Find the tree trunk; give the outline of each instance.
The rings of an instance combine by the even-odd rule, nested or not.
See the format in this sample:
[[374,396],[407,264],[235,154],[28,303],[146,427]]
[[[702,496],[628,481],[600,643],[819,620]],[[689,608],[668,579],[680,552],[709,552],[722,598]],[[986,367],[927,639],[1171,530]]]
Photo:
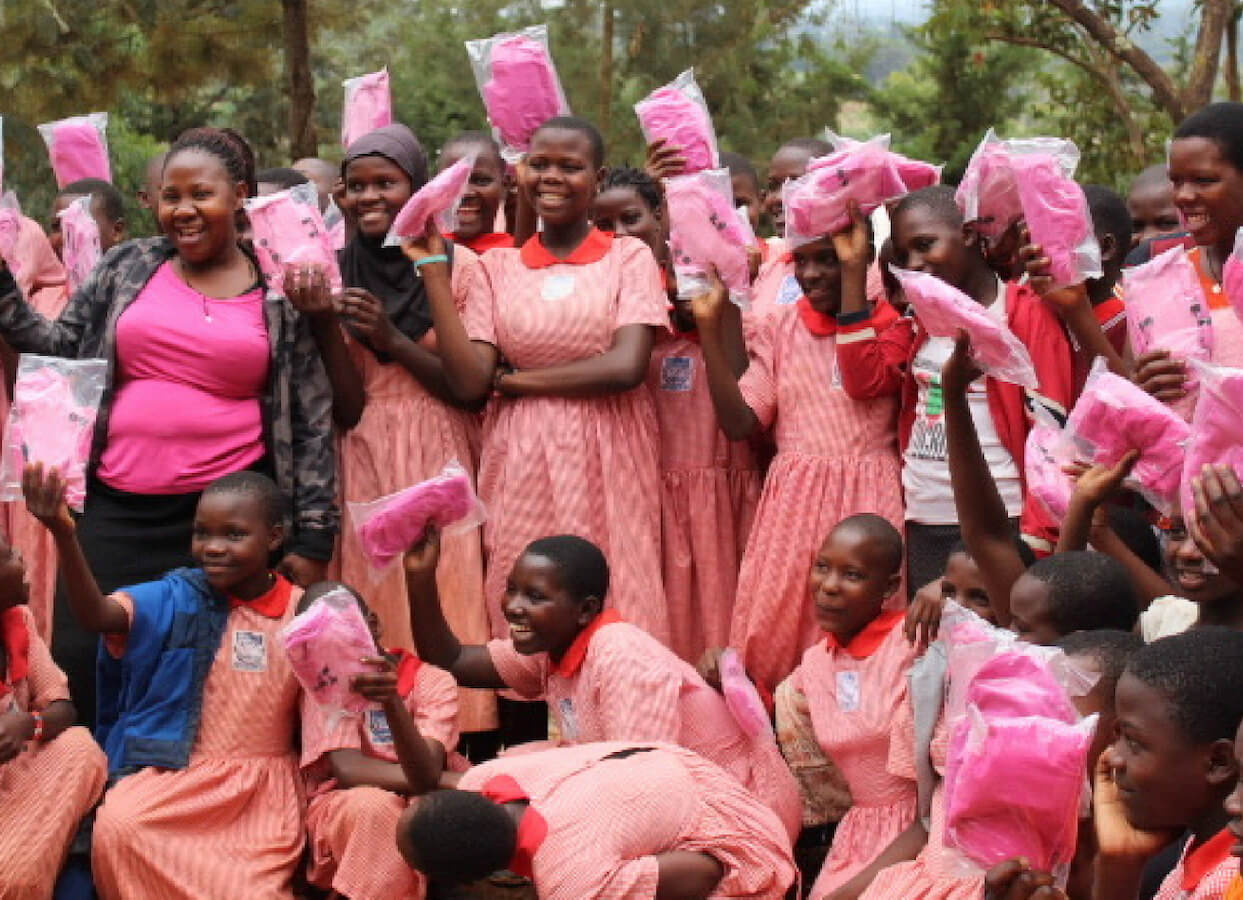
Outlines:
[[1201,16],[1191,69],[1182,92],[1184,116],[1211,102],[1220,60],[1223,41],[1235,12],[1235,0],[1201,0]]
[[600,128],[607,141],[610,137],[613,87],[615,12],[612,0],[604,0],[602,14],[602,26],[600,76],[600,98],[601,108],[599,116]]
[[290,159],[318,155],[318,145],[314,123],[315,92],[310,63],[310,47],[308,5],[309,0],[281,0],[283,12],[284,54],[285,69],[290,101],[289,114]]
[[1240,17],[1243,12],[1243,6],[1235,1],[1226,32],[1226,60],[1224,73],[1228,94],[1228,99],[1233,102],[1239,102],[1243,97],[1240,85],[1240,76],[1238,64],[1238,44]]

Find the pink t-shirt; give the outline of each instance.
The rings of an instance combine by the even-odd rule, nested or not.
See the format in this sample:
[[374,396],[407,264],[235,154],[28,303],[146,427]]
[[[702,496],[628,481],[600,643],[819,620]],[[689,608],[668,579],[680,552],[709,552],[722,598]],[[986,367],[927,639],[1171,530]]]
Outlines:
[[97,476],[115,489],[148,494],[178,494],[198,491],[225,474],[245,469],[264,455],[260,398],[268,376],[270,355],[261,288],[229,299],[207,298],[184,283],[168,262],[162,265],[117,323],[117,389],[109,421],[108,439]]

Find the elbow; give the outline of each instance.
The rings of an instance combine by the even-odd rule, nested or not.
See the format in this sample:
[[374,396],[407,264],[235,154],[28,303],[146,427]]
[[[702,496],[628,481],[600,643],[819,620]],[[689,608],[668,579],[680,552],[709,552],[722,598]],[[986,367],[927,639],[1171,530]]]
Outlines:
[[645,381],[647,375],[648,359],[644,358],[632,362],[628,361],[624,364],[616,367],[608,381],[608,386],[613,392],[621,393],[635,389]]

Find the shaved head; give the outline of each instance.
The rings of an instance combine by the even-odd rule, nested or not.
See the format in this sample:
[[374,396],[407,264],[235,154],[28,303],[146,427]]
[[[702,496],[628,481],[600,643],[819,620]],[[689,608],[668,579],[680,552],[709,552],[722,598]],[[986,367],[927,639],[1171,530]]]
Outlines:
[[293,163],[292,169],[302,174],[316,186],[321,211],[327,208],[328,200],[340,176],[340,169],[338,165],[323,159],[309,157],[300,159]]

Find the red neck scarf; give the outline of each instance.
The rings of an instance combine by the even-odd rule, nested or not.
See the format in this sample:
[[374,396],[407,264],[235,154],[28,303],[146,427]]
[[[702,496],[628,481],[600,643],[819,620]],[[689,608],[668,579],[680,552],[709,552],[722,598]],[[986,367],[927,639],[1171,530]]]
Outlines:
[[823,313],[812,307],[809,301],[805,295],[800,297],[797,303],[798,312],[800,319],[806,328],[814,335],[818,337],[823,337],[835,335],[838,327],[835,316]]
[[273,573],[274,581],[273,585],[265,594],[250,600],[246,600],[232,596],[228,597],[231,610],[245,605],[264,617],[275,619],[282,617],[287,609],[291,596],[293,585],[279,574]]
[[896,610],[881,613],[859,632],[844,648],[833,634],[826,635],[826,645],[830,650],[841,649],[848,655],[857,660],[868,658],[875,652],[898,623],[905,619],[905,610]]
[[547,822],[530,804],[530,798],[517,782],[509,775],[497,775],[483,785],[480,794],[495,803],[500,804],[524,800],[528,804],[518,825],[514,854],[508,866],[509,870],[528,879],[534,879],[533,858],[549,832]]
[[1196,889],[1204,878],[1230,857],[1230,851],[1236,840],[1227,827],[1200,846],[1187,853],[1183,860],[1181,868],[1181,889],[1188,894]]
[[554,673],[566,678],[572,677],[578,673],[585,659],[591,640],[598,631],[607,625],[623,621],[616,609],[606,609],[585,628],[580,632],[559,662],[553,669]]
[[520,251],[520,257],[523,264],[532,269],[546,268],[557,264],[582,265],[597,262],[605,257],[611,247],[614,236],[612,232],[605,232],[592,227],[583,241],[567,257],[560,259],[552,255],[544,246],[538,233],[534,235],[524,243]]
[[403,649],[392,649],[387,651],[389,656],[396,659],[396,669],[397,679],[396,690],[399,697],[407,698],[414,687],[418,671],[422,664],[421,659],[408,651]]
[[448,234],[447,238],[460,245],[468,248],[477,254],[481,254],[491,249],[503,248],[511,248],[515,247],[513,236],[504,232],[488,232],[477,236],[471,240],[467,241],[454,234]]
[[29,666],[30,635],[21,606],[13,606],[0,613],[0,640],[2,640],[7,658],[7,672],[0,673],[0,696],[7,694],[12,687],[27,677]]

